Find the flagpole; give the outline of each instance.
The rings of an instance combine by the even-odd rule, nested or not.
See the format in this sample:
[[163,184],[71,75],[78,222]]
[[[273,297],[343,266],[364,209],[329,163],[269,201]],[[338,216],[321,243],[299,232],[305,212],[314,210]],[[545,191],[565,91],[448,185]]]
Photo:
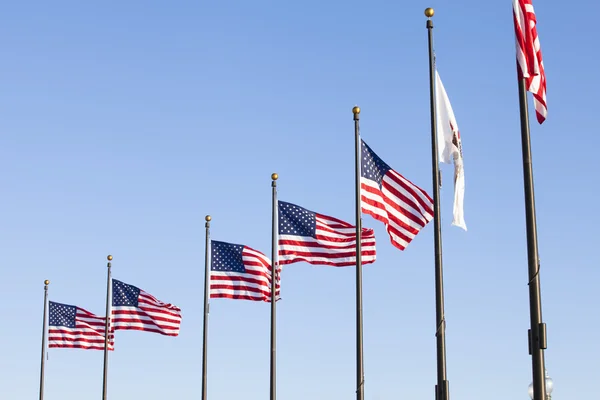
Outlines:
[[277,231],[278,233],[277,192],[277,184],[278,174],[274,172],[271,176],[272,180],[272,244],[271,267],[272,271],[271,275],[271,341],[270,370],[270,400],[276,400],[276,299],[278,256]]
[[529,341],[529,353],[532,358],[533,388],[534,400],[545,400],[546,396],[544,351],[547,347],[546,334],[546,324],[542,322],[541,290],[539,273],[540,265],[538,249],[535,203],[531,147],[529,124],[527,93],[525,86],[524,78],[519,76],[518,80],[521,130],[524,183],[527,241],[528,263],[530,314],[530,327],[528,331]]
[[44,394],[45,363],[46,347],[46,341],[48,326],[47,327],[48,321],[48,286],[50,282],[49,280],[44,280],[44,300],[43,323],[42,343],[41,352],[41,365],[40,380],[39,399],[43,400]]
[[433,23],[431,18],[434,14],[433,8],[428,8],[424,11],[427,18],[426,27],[428,31],[429,63],[430,93],[431,125],[432,160],[433,203],[434,207],[434,245],[435,267],[436,311],[436,337],[437,359],[437,373],[436,400],[449,400],[449,387],[446,372],[445,320],[444,307],[443,273],[442,254],[441,218],[440,209],[440,193],[439,189],[440,183],[439,163],[437,138],[436,115],[435,92],[434,84],[435,80],[435,63],[433,47]]
[[108,261],[107,266],[107,294],[106,298],[105,331],[104,356],[103,379],[103,390],[102,399],[105,400],[107,399],[107,383],[108,361],[109,331],[110,321],[111,291],[111,262],[113,258],[112,254],[107,256]]
[[361,235],[362,231],[361,208],[360,183],[361,175],[361,148],[359,126],[359,120],[360,108],[356,106],[352,109],[355,129],[355,190],[356,224],[356,347],[356,390],[357,400],[364,400],[364,374],[363,351],[363,327],[362,284]]
[[206,215],[205,220],[206,237],[205,242],[205,271],[204,294],[204,309],[203,332],[202,380],[202,400],[206,400],[207,396],[207,333],[209,310],[209,300],[210,278],[210,222],[212,218],[210,215]]

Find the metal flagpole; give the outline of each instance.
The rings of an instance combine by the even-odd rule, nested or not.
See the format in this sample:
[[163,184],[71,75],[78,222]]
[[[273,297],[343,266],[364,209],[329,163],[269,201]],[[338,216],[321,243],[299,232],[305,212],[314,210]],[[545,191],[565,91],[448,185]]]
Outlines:
[[205,246],[205,271],[204,294],[204,309],[203,332],[202,380],[202,400],[206,400],[207,396],[207,333],[209,310],[209,300],[210,278],[210,222],[212,218],[210,215],[206,215],[205,220],[206,237]]
[[43,400],[44,394],[45,363],[46,347],[46,340],[48,328],[48,286],[50,282],[49,280],[44,280],[44,300],[43,323],[42,343],[41,350],[41,365],[40,380],[39,399]]
[[532,357],[533,386],[534,400],[545,400],[546,396],[544,351],[547,347],[546,334],[546,325],[542,321],[541,293],[539,271],[540,267],[538,248],[534,191],[531,148],[527,96],[524,79],[519,75],[518,79],[522,146],[526,222],[527,240],[529,287],[530,315],[530,327],[528,331],[529,341],[529,353]]
[[270,370],[270,400],[276,400],[276,297],[278,257],[278,245],[277,241],[278,223],[277,184],[278,174],[274,172],[271,176],[272,180],[272,246],[271,267],[272,271],[271,288],[271,347]]
[[355,128],[355,179],[356,233],[356,347],[356,395],[357,400],[364,400],[364,375],[363,352],[363,321],[362,298],[362,277],[361,244],[361,234],[362,230],[361,213],[360,181],[361,177],[361,148],[359,128],[359,120],[360,108],[356,106],[352,109]]
[[426,27],[428,31],[429,61],[430,93],[431,123],[432,165],[433,198],[434,208],[434,246],[435,268],[436,310],[436,337],[437,359],[437,373],[436,400],[449,400],[449,387],[446,372],[445,324],[443,278],[442,251],[441,221],[440,206],[440,179],[437,138],[435,92],[434,84],[435,80],[435,64],[433,46],[433,23],[431,18],[434,14],[433,8],[428,8],[424,11],[427,19]]
[[106,307],[106,311],[105,332],[104,355],[103,382],[103,390],[102,399],[105,400],[107,399],[107,383],[108,361],[108,354],[109,336],[111,301],[111,262],[113,258],[112,254],[107,256],[108,261],[107,266],[107,286]]

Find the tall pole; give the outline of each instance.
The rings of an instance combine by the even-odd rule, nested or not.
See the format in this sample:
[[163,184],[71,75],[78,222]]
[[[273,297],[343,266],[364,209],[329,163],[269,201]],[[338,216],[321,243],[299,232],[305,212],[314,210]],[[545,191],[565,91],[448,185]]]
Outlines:
[[278,178],[278,174],[274,172],[271,176],[272,180],[272,244],[271,267],[272,271],[271,288],[271,344],[270,373],[270,400],[276,400],[276,296],[277,280],[278,276],[277,272],[278,262],[278,245],[277,241],[278,231],[278,214],[277,191],[277,186],[276,182]]
[[39,399],[43,400],[44,394],[45,363],[46,347],[46,340],[48,328],[47,323],[48,325],[48,286],[50,282],[49,280],[44,280],[44,294],[43,329],[42,335],[41,358],[40,385],[39,394]]
[[426,27],[428,31],[429,63],[430,93],[431,125],[432,165],[433,198],[434,208],[434,247],[435,269],[436,311],[436,338],[437,360],[437,373],[436,400],[449,400],[449,387],[446,372],[445,324],[443,278],[442,251],[441,221],[440,206],[440,192],[439,190],[440,178],[438,152],[436,118],[435,87],[434,88],[435,76],[435,63],[433,47],[433,23],[431,18],[434,14],[433,8],[428,8],[424,11],[427,18]]
[[546,400],[545,368],[544,351],[547,347],[546,342],[546,325],[542,321],[541,292],[540,284],[538,247],[532,162],[527,95],[524,80],[520,75],[518,81],[522,146],[526,223],[527,239],[529,290],[530,312],[530,328],[528,332],[529,340],[529,352],[532,358],[533,388],[534,400]]
[[104,355],[103,380],[103,390],[102,399],[105,400],[107,399],[107,383],[108,361],[108,352],[109,342],[110,326],[111,294],[111,262],[113,258],[112,254],[107,256],[108,261],[107,266],[107,293],[106,297],[105,330]]
[[356,224],[356,396],[357,400],[364,400],[364,374],[363,351],[363,320],[362,297],[362,277],[361,244],[362,223],[361,216],[361,201],[360,190],[361,168],[361,147],[359,127],[359,120],[360,108],[356,106],[352,109],[355,129],[355,190]]
[[202,400],[207,400],[207,333],[209,310],[210,273],[210,222],[212,218],[210,215],[206,215],[205,220],[205,271],[204,294],[204,308],[203,331],[202,375]]

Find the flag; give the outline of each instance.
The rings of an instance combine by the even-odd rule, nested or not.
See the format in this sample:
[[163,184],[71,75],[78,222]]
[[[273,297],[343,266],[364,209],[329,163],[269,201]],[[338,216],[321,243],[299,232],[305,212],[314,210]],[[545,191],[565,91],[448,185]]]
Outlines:
[[516,42],[517,64],[519,79],[525,79],[525,89],[533,94],[536,116],[539,123],[542,124],[547,116],[546,93],[546,78],[543,63],[541,49],[536,26],[536,17],[531,0],[513,0],[513,14]]
[[[281,265],[304,261],[314,265],[345,266],[356,265],[356,227],[339,219],[314,212],[290,203],[278,201],[279,261]],[[376,256],[374,229],[362,228],[361,243],[361,260],[363,265],[375,262]]]
[[361,138],[361,186],[360,190],[361,200],[361,211],[384,223],[393,245],[402,251],[427,223],[433,219],[433,202],[429,195],[422,189],[415,185],[393,169],[374,153],[368,145]]
[[[105,330],[106,318],[97,316],[86,310],[76,306],[58,303],[49,301],[48,338],[48,347],[53,348],[76,348],[94,350],[104,350],[105,342]],[[110,332],[109,339],[108,350],[114,351],[114,335]]]
[[461,228],[467,230],[464,218],[464,192],[465,186],[462,147],[460,132],[455,118],[451,104],[441,80],[439,74],[436,69],[436,83],[435,87],[436,91],[437,127],[439,161],[446,163],[454,162],[454,195],[453,218],[452,224]]
[[[211,261],[210,298],[228,298],[270,302],[271,296],[271,260],[262,253],[247,246],[211,240]],[[279,266],[276,290],[277,299],[279,299],[280,285],[280,275],[281,269]]]
[[111,323],[114,330],[136,330],[152,332],[168,336],[178,336],[181,322],[181,310],[177,306],[160,301],[153,296],[134,286],[112,279],[112,319]]

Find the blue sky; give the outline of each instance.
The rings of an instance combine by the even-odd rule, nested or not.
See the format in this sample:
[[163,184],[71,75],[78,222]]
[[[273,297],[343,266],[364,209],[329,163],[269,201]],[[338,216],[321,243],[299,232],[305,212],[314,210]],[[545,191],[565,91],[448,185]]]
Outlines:
[[[38,391],[43,281],[50,278],[50,300],[81,306],[100,315],[105,308],[106,254],[113,254],[113,276],[182,308],[183,320],[179,338],[132,331],[118,332],[109,368],[109,399],[200,398],[204,216],[211,213],[213,239],[246,244],[270,255],[270,173],[279,172],[279,199],[354,222],[353,105],[361,106],[361,137],[392,167],[431,193],[427,34],[423,9],[434,6],[435,42],[438,69],[451,101],[463,138],[466,182],[465,211],[468,233],[451,226],[452,167],[443,165],[442,211],[447,330],[447,365],[452,399],[526,399],[532,371],[526,340],[529,318],[524,210],[518,104],[511,2],[442,2],[339,1],[257,2],[130,1],[89,4],[71,1],[6,3],[0,14],[1,81],[0,108],[0,239],[4,256],[0,286],[0,391],[5,399],[36,398]],[[596,288],[600,275],[596,253],[600,220],[594,206],[598,193],[596,98],[599,80],[596,73],[598,30],[590,21],[600,10],[597,2],[585,0],[576,4],[586,14],[574,15],[559,1],[534,2],[548,82],[548,119],[541,127],[531,118],[544,320],[548,326],[547,368],[555,383],[555,399],[596,397],[598,346],[592,334],[600,329]],[[364,268],[364,318],[365,400],[432,399],[435,385],[435,312],[432,222],[401,253],[390,244],[383,225],[366,216],[363,225],[376,229],[378,262]],[[354,268],[313,267],[301,262],[284,268],[278,317],[278,397],[285,400],[353,398],[355,389]],[[210,302],[208,398],[265,400],[269,389],[269,305],[260,303],[219,299]],[[102,351],[50,349],[46,372],[46,400],[72,400],[102,396]]]

